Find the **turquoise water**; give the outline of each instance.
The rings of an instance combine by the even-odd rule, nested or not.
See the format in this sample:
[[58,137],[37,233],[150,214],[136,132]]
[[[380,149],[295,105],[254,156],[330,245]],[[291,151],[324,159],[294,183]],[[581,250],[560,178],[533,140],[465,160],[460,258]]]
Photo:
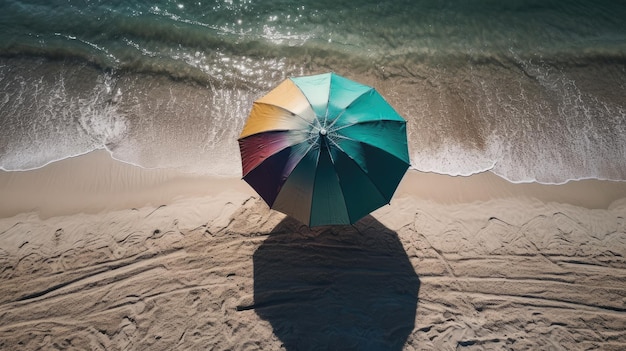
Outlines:
[[516,182],[560,183],[572,179],[590,178],[626,180],[626,2],[620,1],[355,1],[27,1],[1,0],[0,5],[0,168],[7,170],[35,169],[49,162],[105,147],[118,159],[148,167],[163,167],[204,174],[239,175],[240,165],[236,139],[253,101],[286,77],[332,71],[373,86],[408,120],[412,166],[418,170],[465,175],[488,170]]

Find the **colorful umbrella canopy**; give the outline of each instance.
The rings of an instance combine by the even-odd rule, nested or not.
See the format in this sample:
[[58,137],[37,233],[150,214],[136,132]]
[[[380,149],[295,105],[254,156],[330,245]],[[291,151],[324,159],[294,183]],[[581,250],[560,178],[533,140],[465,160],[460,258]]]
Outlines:
[[310,226],[338,224],[352,224],[372,211],[388,203],[409,166],[406,132],[406,122],[384,99],[374,88],[353,81],[333,73],[287,79],[266,95],[255,101],[239,139],[244,180],[251,185],[270,207],[293,217]]

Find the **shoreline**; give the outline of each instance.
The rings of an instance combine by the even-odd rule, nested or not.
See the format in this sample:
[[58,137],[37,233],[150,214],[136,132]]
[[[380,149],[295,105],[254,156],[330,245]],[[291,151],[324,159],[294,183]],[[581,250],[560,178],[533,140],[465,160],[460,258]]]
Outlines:
[[[166,169],[147,169],[114,159],[107,150],[96,151],[51,163],[41,168],[27,171],[0,171],[0,193],[4,194],[0,205],[0,219],[27,212],[36,212],[42,218],[83,213],[93,214],[114,210],[166,205],[180,199],[213,196],[226,192],[256,196],[255,191],[239,178],[194,175]],[[562,184],[512,183],[488,171],[468,176],[452,176],[417,171],[410,169],[403,178],[392,200],[409,197],[441,204],[473,203],[506,198],[535,199],[545,203],[562,203],[592,209],[608,209],[616,202],[626,201],[626,182],[590,179],[572,181]]]
[[245,184],[239,184],[232,178],[197,176],[166,169],[147,169],[114,159],[108,151],[102,149],[51,163],[41,168],[25,171],[0,171],[0,191],[3,195],[3,200],[0,204],[0,218],[11,217],[23,212],[37,212],[41,218],[45,218],[82,213],[95,214],[108,211],[149,206],[158,206],[171,203],[179,198],[201,197],[228,191],[245,192]]

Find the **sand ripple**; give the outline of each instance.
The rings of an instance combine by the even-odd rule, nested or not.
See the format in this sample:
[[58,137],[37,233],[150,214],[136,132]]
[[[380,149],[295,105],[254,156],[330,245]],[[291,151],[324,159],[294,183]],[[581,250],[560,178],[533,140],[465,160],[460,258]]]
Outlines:
[[173,349],[260,350],[338,348],[351,349],[441,350],[506,349],[620,350],[626,348],[626,206],[614,206],[608,210],[592,210],[569,205],[518,199],[501,199],[474,203],[438,204],[408,196],[399,198],[353,226],[309,229],[267,208],[260,200],[247,194],[233,194],[184,200],[161,206],[41,219],[30,213],[0,220],[0,349],[169,350]]

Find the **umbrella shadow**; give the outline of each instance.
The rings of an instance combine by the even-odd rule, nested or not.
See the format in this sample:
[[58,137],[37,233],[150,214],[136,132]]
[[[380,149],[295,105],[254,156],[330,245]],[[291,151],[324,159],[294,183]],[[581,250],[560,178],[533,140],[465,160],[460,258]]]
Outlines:
[[257,314],[272,325],[274,332],[287,350],[311,350],[330,349],[353,350],[401,350],[414,327],[420,282],[396,233],[382,225],[370,215],[352,226],[336,226],[311,229],[288,217],[276,226],[270,235],[254,253],[254,308]]

